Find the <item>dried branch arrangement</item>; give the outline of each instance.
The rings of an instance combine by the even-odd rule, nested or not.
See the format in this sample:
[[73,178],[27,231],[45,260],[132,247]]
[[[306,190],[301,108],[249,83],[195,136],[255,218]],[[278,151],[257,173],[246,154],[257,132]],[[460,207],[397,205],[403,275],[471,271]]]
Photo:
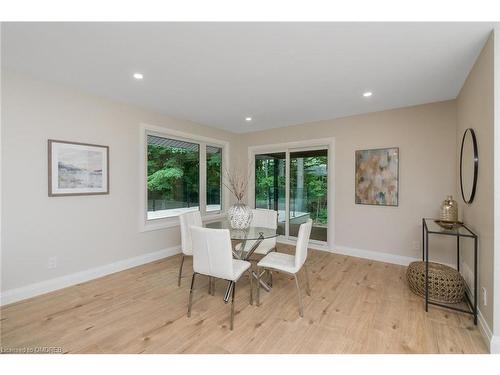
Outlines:
[[222,184],[234,195],[238,202],[241,202],[246,195],[250,178],[251,162],[248,167],[248,172],[246,175],[242,173],[237,169],[233,169],[229,170],[226,168],[224,168],[224,175],[222,180]]

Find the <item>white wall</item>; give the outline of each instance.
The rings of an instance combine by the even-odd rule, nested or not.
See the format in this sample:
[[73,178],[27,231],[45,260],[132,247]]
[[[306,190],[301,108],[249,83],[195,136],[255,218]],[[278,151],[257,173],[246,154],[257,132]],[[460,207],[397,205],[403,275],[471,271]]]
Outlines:
[[[143,122],[231,142],[236,137],[231,133],[164,116],[126,105],[82,93],[78,91],[38,80],[9,71],[3,71],[2,82],[2,240],[2,292],[164,249],[177,246],[180,242],[179,231],[175,228],[139,233],[139,125]],[[110,194],[98,196],[60,197],[47,197],[47,140],[53,139],[99,144],[110,146]],[[47,269],[48,257],[57,256],[58,266],[54,269]]]
[[[461,142],[464,131],[468,128],[474,129],[478,145],[479,165],[477,187],[475,197],[471,204],[465,204],[461,198],[457,200],[459,204],[459,212],[462,219],[479,236],[478,243],[478,281],[479,308],[489,328],[493,329],[493,303],[494,287],[493,283],[494,261],[494,207],[493,203],[494,197],[494,125],[493,66],[494,42],[492,34],[478,57],[467,78],[457,98],[457,143],[456,148],[458,173]],[[464,248],[463,258],[468,264],[470,269],[473,269],[472,243],[463,241],[463,244],[469,248]],[[486,288],[488,296],[486,305],[483,305],[481,287]],[[459,190],[459,179],[457,177],[457,185]]]
[[494,72],[494,128],[494,184],[494,258],[493,262],[494,268],[493,281],[494,279],[493,308],[493,335],[490,350],[493,353],[500,354],[500,130],[500,38],[497,33],[500,31],[500,23],[497,23],[494,32],[494,52],[493,54]]
[[[250,146],[290,142],[331,137],[335,137],[335,216],[329,220],[334,224],[335,236],[335,250],[364,250],[381,259],[397,259],[403,257],[421,257],[421,217],[438,217],[440,204],[448,194],[456,195],[456,101],[448,101],[412,107],[354,116],[278,129],[249,133],[242,137],[240,151],[243,160]],[[387,207],[358,205],[354,203],[355,150],[383,147],[400,147],[400,199],[398,207]],[[431,244],[433,258],[449,263],[455,261],[454,243],[447,239],[435,238]],[[415,241],[419,249],[413,249]],[[357,251],[352,254],[364,254]]]

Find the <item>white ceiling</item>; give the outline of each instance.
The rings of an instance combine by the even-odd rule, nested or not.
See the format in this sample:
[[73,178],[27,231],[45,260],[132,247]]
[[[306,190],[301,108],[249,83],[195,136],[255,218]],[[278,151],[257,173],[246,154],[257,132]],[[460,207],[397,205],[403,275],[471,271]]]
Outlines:
[[[493,27],[487,23],[8,23],[4,23],[2,33],[2,54],[4,66],[42,78],[76,87],[92,93],[155,110],[176,117],[236,132],[245,132],[346,116],[455,98]],[[137,81],[131,77],[134,72],[144,73],[144,81]],[[371,98],[363,98],[362,93],[368,90],[374,93]],[[251,123],[244,122],[247,116],[254,117]]]

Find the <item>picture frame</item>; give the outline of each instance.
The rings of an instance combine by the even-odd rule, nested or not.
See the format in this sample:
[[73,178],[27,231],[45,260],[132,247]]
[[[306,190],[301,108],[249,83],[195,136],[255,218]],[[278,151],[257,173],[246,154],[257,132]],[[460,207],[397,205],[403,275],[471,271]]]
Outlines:
[[48,197],[65,196],[99,195],[109,194],[109,146],[85,143],[65,141],[50,139],[48,141]]
[[355,150],[355,204],[381,206],[386,206],[399,207],[399,164],[400,156],[399,147],[382,148],[359,150]]

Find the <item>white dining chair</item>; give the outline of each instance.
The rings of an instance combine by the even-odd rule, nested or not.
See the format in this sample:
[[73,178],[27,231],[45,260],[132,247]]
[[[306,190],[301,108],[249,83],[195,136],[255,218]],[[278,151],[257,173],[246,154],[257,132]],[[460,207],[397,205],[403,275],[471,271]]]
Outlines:
[[[277,228],[277,219],[278,221],[277,211],[265,209],[252,209],[252,218],[251,225],[258,227],[270,228],[276,230]],[[271,251],[276,250],[276,237],[271,238],[267,238],[262,241],[254,252],[254,254],[267,255]],[[254,243],[251,241],[247,241],[244,245],[246,249],[250,249]],[[240,252],[242,244],[240,243],[235,246],[235,249]]]
[[260,269],[267,269],[290,274],[294,276],[298,294],[299,304],[299,313],[300,317],[303,317],[303,306],[299,283],[297,275],[303,267],[306,280],[306,291],[309,296],[311,293],[307,268],[305,264],[307,256],[307,248],[312,226],[312,220],[308,218],[308,221],[300,225],[297,240],[295,255],[281,253],[275,252],[271,252],[264,257],[257,265],[257,274],[259,279],[257,283],[257,306],[260,306]]
[[233,330],[234,314],[234,303],[236,284],[245,271],[249,270],[250,288],[250,304],[253,304],[253,286],[250,262],[233,258],[230,234],[229,230],[225,229],[216,229],[196,227],[192,226],[191,231],[193,250],[193,273],[189,297],[187,317],[190,317],[191,313],[193,289],[196,274],[208,276],[210,278],[216,278],[223,279],[232,283],[230,329]]
[[184,261],[186,256],[192,256],[193,252],[192,247],[191,230],[191,226],[202,227],[202,221],[200,211],[192,211],[179,215],[181,235],[181,242],[182,258],[179,271],[178,278],[178,285],[180,288],[181,282],[182,272]]
[[[269,228],[277,230],[277,226],[278,216],[277,211],[265,209],[252,209],[252,219],[251,226]],[[263,239],[253,254],[255,254],[261,257],[266,255],[272,251],[276,251],[276,237]],[[242,248],[247,251],[251,249],[255,242],[253,241],[246,241],[243,243],[236,244],[235,249],[238,252],[242,250]],[[272,271],[267,271],[269,278],[268,282],[269,286],[272,286]]]

